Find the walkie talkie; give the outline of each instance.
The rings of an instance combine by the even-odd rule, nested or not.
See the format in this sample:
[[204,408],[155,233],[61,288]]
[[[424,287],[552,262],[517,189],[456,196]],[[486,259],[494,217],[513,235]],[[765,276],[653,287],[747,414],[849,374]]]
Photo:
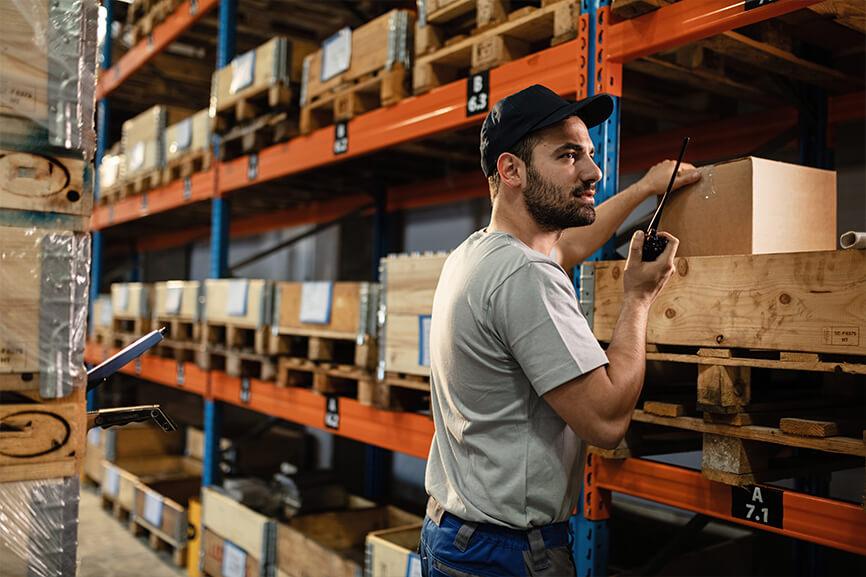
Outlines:
[[662,253],[665,249],[668,243],[667,237],[658,236],[657,229],[665,202],[672,189],[688,144],[691,139],[688,137],[684,137],[681,150],[670,181],[666,191],[661,200],[647,228],[642,251],[642,262],[648,262],[655,261]]

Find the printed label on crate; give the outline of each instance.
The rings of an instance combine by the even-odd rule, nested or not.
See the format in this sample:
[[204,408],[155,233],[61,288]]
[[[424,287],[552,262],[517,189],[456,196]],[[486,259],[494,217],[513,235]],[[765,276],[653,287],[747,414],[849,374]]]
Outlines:
[[345,27],[327,39],[322,44],[322,57],[320,79],[324,82],[337,75],[349,69],[351,61],[352,43],[352,32],[349,27]]
[[112,466],[107,466],[105,470],[104,478],[102,486],[103,494],[114,497],[118,496],[119,490],[119,473],[116,467]]
[[406,574],[405,572],[406,577],[422,577],[421,565],[421,561],[419,555],[414,552],[410,552],[407,559]]
[[133,147],[129,155],[129,165],[131,171],[136,171],[144,165],[146,147],[144,142],[138,142]]
[[161,526],[163,509],[163,502],[160,497],[148,491],[144,492],[144,499],[143,516],[145,520],[153,526],[158,528]]
[[230,86],[230,94],[234,94],[253,84],[255,65],[255,49],[235,58],[231,63],[232,71],[232,76]]
[[228,294],[226,315],[230,316],[243,317],[247,315],[247,303],[249,283],[247,279],[235,279],[228,282]]
[[110,300],[107,304],[103,301],[100,305],[99,317],[97,321],[99,324],[99,326],[107,327],[111,326],[113,317],[111,307],[105,305],[110,305]]
[[187,150],[191,147],[192,141],[192,118],[190,117],[180,122],[176,127],[176,137],[174,142],[172,142],[170,152],[174,153]]
[[93,428],[88,431],[87,438],[87,444],[96,447],[98,447],[100,443],[101,433],[101,428]]
[[778,528],[783,528],[783,490],[760,486],[732,486],[731,513],[733,517]]
[[221,568],[222,577],[245,577],[246,553],[241,549],[229,541],[225,539],[223,550],[223,556]]
[[166,313],[175,315],[180,313],[183,291],[183,286],[166,286],[165,307]]
[[126,313],[129,305],[129,289],[128,285],[124,284],[118,284],[117,287],[117,307],[114,312]]
[[8,78],[4,78],[4,82],[0,82],[0,108],[13,111],[18,114],[31,116],[37,112],[37,99],[36,92],[32,87],[19,85],[13,86],[8,82]]
[[430,366],[430,360],[429,343],[431,316],[429,315],[419,315],[419,331],[418,335],[419,357],[418,364],[422,366]]
[[26,368],[27,358],[25,351],[25,347],[17,342],[9,341],[4,342],[0,342],[0,369],[15,370]]
[[484,113],[489,109],[489,94],[490,90],[489,75],[489,71],[484,71],[473,75],[467,79],[467,92],[466,113],[466,117]]
[[333,284],[330,282],[304,282],[302,288],[300,310],[300,320],[303,323],[320,324],[329,324],[330,320],[332,304]]
[[761,7],[768,4],[776,2],[778,0],[745,0],[745,11],[746,11]]
[[846,327],[823,327],[823,342],[825,345],[840,346],[859,346],[860,342],[859,335],[859,327],[852,326]]

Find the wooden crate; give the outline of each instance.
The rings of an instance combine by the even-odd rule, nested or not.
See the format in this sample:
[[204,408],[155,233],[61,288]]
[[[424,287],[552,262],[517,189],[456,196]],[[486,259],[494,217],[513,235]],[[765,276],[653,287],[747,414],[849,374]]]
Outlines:
[[[557,0],[550,2],[542,2],[540,7],[526,6],[510,13],[504,10],[501,0],[478,0],[478,14],[490,19],[482,28],[476,28],[467,38],[459,32],[463,27],[451,32],[458,35],[448,37],[448,29],[434,24],[417,27],[418,39],[416,43],[416,58],[413,74],[413,91],[415,95],[424,93],[436,87],[480,71],[487,70],[545,48],[576,38],[579,7],[578,0]],[[428,10],[436,18],[456,7],[473,9],[469,2],[459,1],[440,8],[441,12]]]
[[[273,317],[270,350],[276,354],[284,354],[317,360],[334,361],[370,369],[375,362],[376,315],[378,304],[378,286],[370,283],[346,282],[297,283],[282,282],[275,284]],[[340,347],[346,348],[348,358],[336,358],[335,354]]]
[[417,552],[421,534],[422,524],[414,524],[405,526],[371,532],[366,537],[366,560],[365,575],[372,577],[387,577],[412,574],[413,570],[420,566],[420,559]]
[[164,137],[165,155],[165,167],[162,174],[162,182],[167,183],[178,179],[190,177],[195,172],[209,169],[211,158],[211,139],[210,128],[211,122],[208,109],[204,109],[185,119],[166,128]]
[[[338,120],[347,120],[362,112],[395,103],[408,95],[407,78],[409,67],[411,47],[411,31],[414,25],[414,14],[405,10],[393,10],[351,31],[348,43],[350,55],[347,69],[340,71],[336,68],[330,73],[325,56],[325,46],[344,44],[335,39],[345,37],[343,30],[323,44],[323,48],[305,58],[301,99],[301,132],[305,133]],[[327,78],[323,78],[325,74],[332,74]]]
[[150,319],[152,312],[153,284],[134,282],[132,283],[112,283],[111,289],[112,314],[115,319],[129,320]]
[[102,475],[101,493],[103,500],[111,505],[115,517],[119,519],[128,517],[135,507],[135,488],[137,484],[180,478],[201,476],[202,466],[200,461],[177,455],[157,455],[155,456],[135,456],[120,458],[112,462],[104,459],[101,464],[103,470]]
[[366,536],[371,532],[394,527],[421,523],[420,518],[393,507],[377,507],[367,509],[299,516],[284,524],[278,525],[277,555],[278,559],[277,568],[289,577],[353,577],[361,573],[364,565],[365,543]]
[[[157,105],[131,119],[124,122],[122,128],[122,146],[125,156],[125,165],[123,171],[124,182],[134,185],[134,194],[159,185],[162,178],[161,170],[165,164],[166,155],[164,139],[166,127],[192,115],[195,111],[180,107]],[[155,178],[149,179],[150,174],[156,174]]]
[[68,214],[86,217],[92,212],[93,200],[92,166],[80,157],[63,157],[42,153],[37,154],[6,149],[0,149],[0,209],[11,209]]
[[[204,352],[199,359],[199,364],[206,369],[241,371],[244,361],[261,365],[274,362],[269,356],[269,339],[273,302],[273,281],[250,279],[206,279],[204,294],[205,302],[202,341]],[[271,376],[262,378],[273,378],[275,367],[262,369]]]
[[[248,570],[246,575],[264,577],[276,561],[276,521],[246,507],[219,491],[211,488],[204,488],[202,492],[203,518],[203,527],[217,539],[228,542],[239,550],[232,553],[246,560]],[[216,554],[219,548],[206,546],[205,572],[210,575],[223,575],[220,571],[221,555]]]
[[679,239],[678,256],[698,256],[816,251],[836,249],[836,172],[751,157],[700,168],[702,180],[679,191],[668,200],[661,221],[660,229],[671,233]]
[[200,341],[200,330],[198,326],[203,316],[204,300],[200,281],[167,281],[154,283],[153,288],[153,317],[156,324],[167,328],[165,338],[169,340],[195,342]]
[[[85,234],[63,231],[0,226],[0,344],[0,390],[22,390],[39,389],[44,379],[49,379],[59,395],[72,389],[76,377],[83,377],[84,328],[87,311],[86,285],[79,279],[86,279],[89,266],[89,237]],[[66,361],[57,360],[57,353]]]
[[67,398],[46,400],[40,398],[38,391],[0,392],[0,421],[4,429],[0,437],[0,482],[56,478],[80,475],[85,444],[86,428],[85,387],[82,381]]
[[154,549],[167,548],[171,550],[174,562],[178,567],[186,565],[186,552],[188,533],[187,507],[190,500],[199,495],[201,488],[201,476],[190,476],[179,478],[138,483],[134,488],[134,510],[131,528],[136,535],[145,532],[149,532],[150,544]]
[[385,372],[401,375],[429,376],[429,361],[425,362],[423,351],[427,338],[424,331],[429,329],[429,319],[432,312],[433,298],[440,273],[448,254],[438,253],[421,255],[392,255],[382,260],[383,286],[380,305],[385,313],[379,317],[384,320],[384,326],[379,328],[380,375]]
[[111,463],[123,461],[136,457],[161,456],[180,453],[184,437],[178,432],[166,432],[151,425],[135,423],[122,427],[115,427],[108,429],[94,428],[89,431],[87,437],[87,448],[84,458],[84,469],[86,474],[97,483],[101,482],[104,468],[103,461]]
[[268,575],[264,568],[253,556],[248,554],[234,543],[205,527],[203,531],[203,553],[202,562],[204,573],[207,577],[263,577]]
[[99,296],[93,301],[93,313],[91,318],[92,326],[91,338],[101,345],[108,345],[111,339],[111,335],[113,326],[113,318],[111,298],[107,293]]

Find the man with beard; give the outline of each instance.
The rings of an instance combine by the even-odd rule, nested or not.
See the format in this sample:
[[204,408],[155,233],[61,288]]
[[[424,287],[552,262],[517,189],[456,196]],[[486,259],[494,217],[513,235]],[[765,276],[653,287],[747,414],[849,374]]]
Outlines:
[[[481,165],[489,181],[493,207],[489,227],[470,235],[446,260],[434,298],[430,332],[431,404],[436,429],[428,460],[425,483],[429,498],[419,551],[424,576],[574,575],[567,520],[576,504],[582,476],[584,442],[612,449],[623,439],[644,380],[647,310],[672,273],[678,240],[668,234],[669,245],[656,262],[641,262],[643,232],[634,234],[624,274],[623,307],[607,352],[601,349],[579,309],[572,281],[562,266],[573,266],[603,244],[643,198],[663,193],[674,165],[668,161],[651,169],[643,179],[595,209],[593,195],[602,174],[592,159],[594,152],[588,129],[606,120],[613,108],[612,98],[602,94],[576,103],[567,101],[546,88],[537,84],[497,102],[486,118],[481,131]],[[675,187],[698,180],[698,172],[685,164]]]

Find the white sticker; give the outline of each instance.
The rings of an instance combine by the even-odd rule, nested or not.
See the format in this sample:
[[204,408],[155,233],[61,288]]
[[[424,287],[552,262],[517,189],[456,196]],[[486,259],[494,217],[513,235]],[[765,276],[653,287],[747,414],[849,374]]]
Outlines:
[[253,50],[237,57],[231,62],[232,72],[232,77],[230,85],[230,94],[235,94],[253,83],[255,64],[255,51]]
[[100,305],[100,312],[98,321],[98,325],[105,327],[111,326],[113,317],[112,310],[110,304],[110,298],[107,302],[104,300],[98,301]]
[[223,556],[221,569],[222,577],[245,577],[246,554],[243,550],[226,540],[224,544]]
[[131,171],[135,171],[143,166],[145,158],[145,142],[142,141],[135,144],[132,149],[129,156],[129,166]]
[[416,552],[411,552],[407,558],[406,577],[422,577],[421,565],[421,561],[419,556]]
[[161,527],[162,522],[163,504],[162,500],[156,495],[148,491],[144,492],[144,505],[143,516],[145,520],[153,526],[157,528]]
[[102,488],[103,494],[114,497],[118,496],[119,488],[119,473],[116,467],[110,466],[105,468],[105,473]]
[[419,315],[419,332],[418,336],[419,348],[419,357],[418,364],[422,366],[430,366],[430,355],[429,344],[431,315]]
[[247,279],[229,280],[229,290],[226,314],[230,316],[241,317],[246,316],[246,308],[249,283]]
[[330,321],[332,296],[332,290],[333,286],[331,282],[305,282],[302,286],[301,302],[300,307],[300,319],[301,323],[328,324]]
[[128,285],[124,284],[119,284],[117,294],[118,295],[117,302],[117,306],[115,312],[123,313],[127,312],[129,304],[129,289]]
[[180,313],[183,291],[183,286],[167,286],[165,301],[165,309],[167,314],[175,315]]
[[176,134],[174,142],[171,143],[170,148],[171,153],[188,150],[191,146],[192,142],[192,118],[187,118],[176,125]]
[[101,433],[101,428],[93,428],[88,431],[87,438],[87,444],[96,447],[98,447],[100,443]]
[[324,82],[337,75],[349,69],[351,61],[352,41],[352,35],[351,28],[345,27],[324,41],[322,45],[321,81]]

